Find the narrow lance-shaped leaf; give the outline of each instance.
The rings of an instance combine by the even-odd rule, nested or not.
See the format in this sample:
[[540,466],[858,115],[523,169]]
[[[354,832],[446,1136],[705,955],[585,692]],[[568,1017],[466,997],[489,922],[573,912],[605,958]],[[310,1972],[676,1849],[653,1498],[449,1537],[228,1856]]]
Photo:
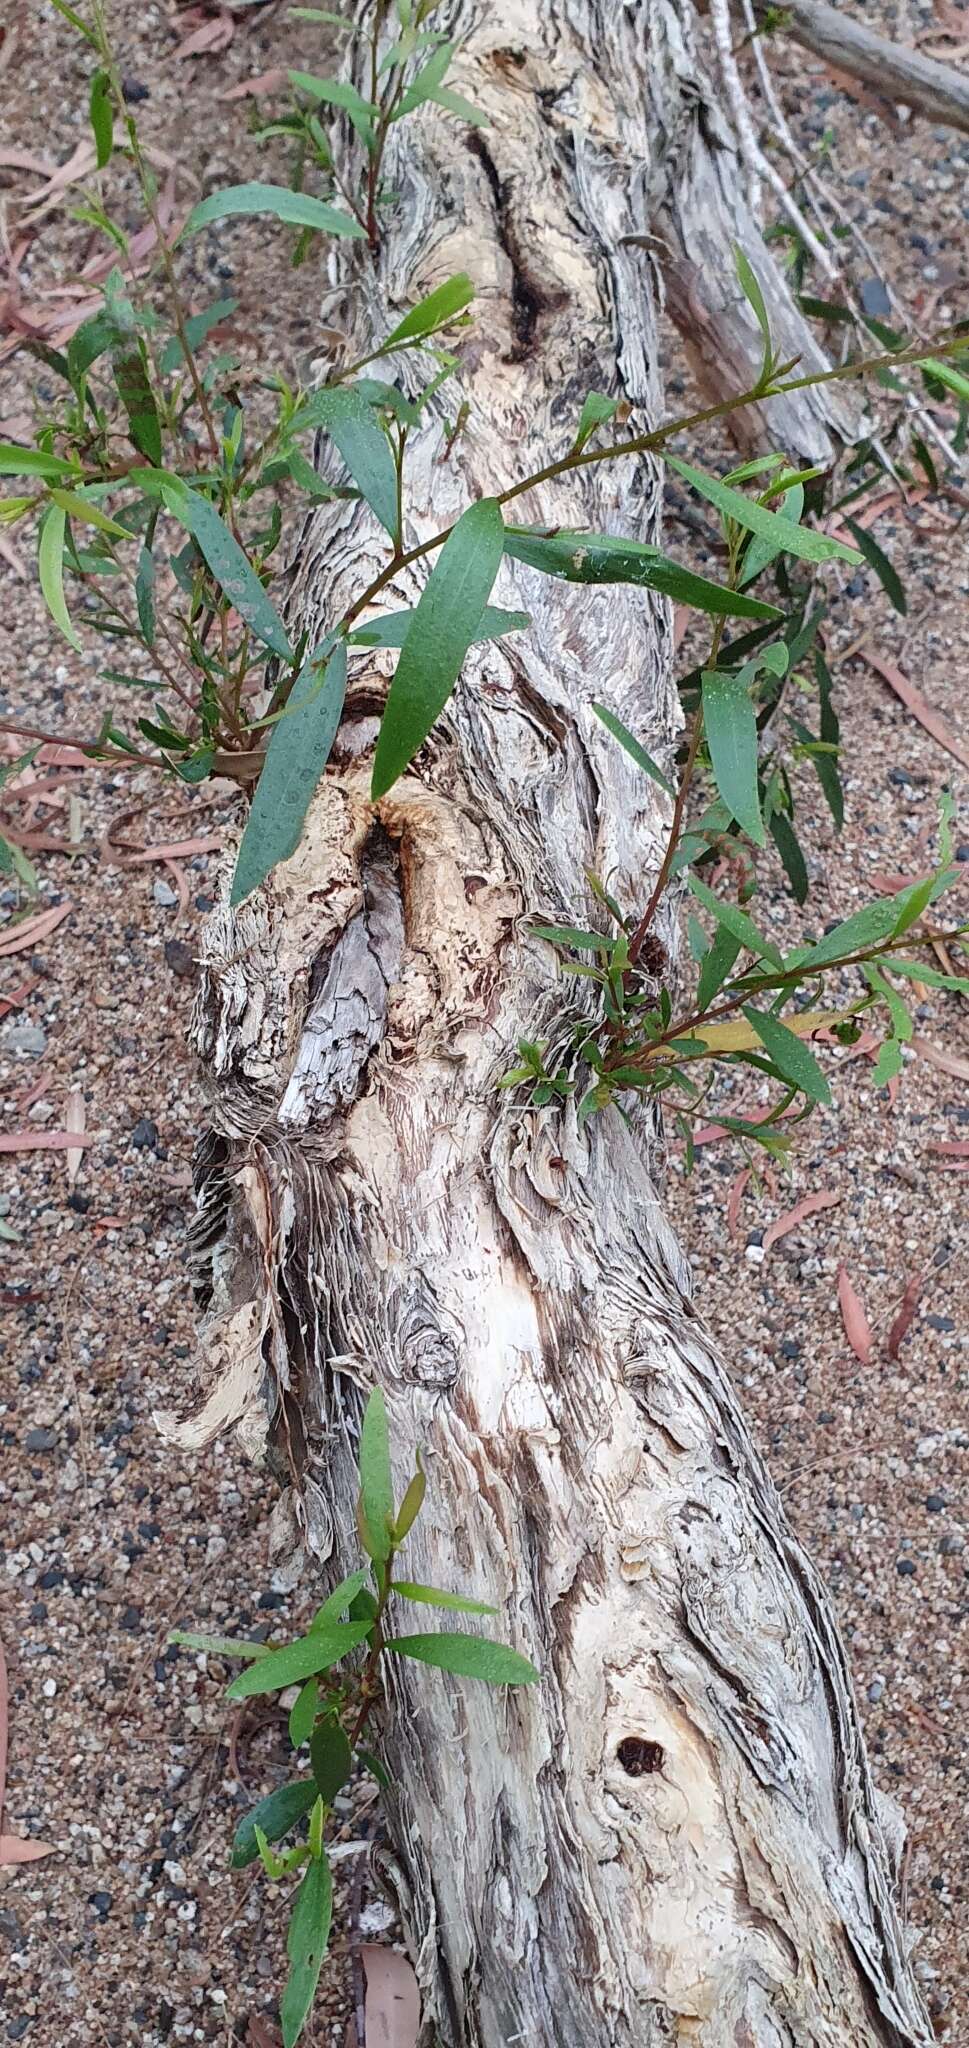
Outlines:
[[734,249],[735,265],[741,288],[756,317],[763,341],[763,356],[758,385],[766,384],[770,376],[773,360],[772,340],[767,309],[759,281],[741,245],[737,244]]
[[54,622],[70,645],[80,651],[81,643],[70,619],[64,594],[63,563],[66,528],[66,515],[63,507],[53,504],[44,515],[40,526],[38,546],[38,567],[41,590]]
[[811,529],[801,527],[775,513],[740,492],[697,470],[677,457],[664,452],[663,459],[687,482],[726,516],[744,528],[769,540],[776,540],[780,550],[803,559],[818,562],[838,557],[857,566],[861,556],[853,548]]
[[268,1645],[247,1639],[175,1629],[169,1632],[167,1641],[172,1644],[217,1656],[250,1660],[254,1660],[271,1653]]
[[326,1805],[330,1805],[352,1774],[352,1755],[349,1742],[343,1727],[335,1717],[327,1717],[317,1724],[310,1738],[310,1755],[313,1774],[319,1793]]
[[319,1692],[316,1677],[311,1677],[304,1682],[290,1711],[288,1725],[289,1741],[294,1750],[298,1750],[310,1737],[319,1707]]
[[642,771],[653,780],[672,798],[675,794],[672,785],[646,750],[618,717],[606,706],[595,702],[592,707],[596,716]]
[[340,639],[323,669],[326,646],[313,655],[301,670],[292,687],[284,714],[272,729],[265,760],[250,809],[231,886],[231,903],[238,904],[280,863],[296,850],[309,804],[326,763],[342,716],[347,674],[346,644]]
[[135,580],[135,593],[137,614],[143,637],[147,646],[153,646],[155,634],[154,588],[155,569],[154,558],[150,548],[144,545],[140,548]]
[[160,466],[162,457],[162,436],[160,419],[149,379],[143,347],[137,343],[115,354],[113,368],[119,395],[128,418],[130,439],[139,452],[154,466]]
[[359,1468],[363,1512],[371,1542],[371,1554],[380,1561],[389,1557],[391,1546],[391,1529],[394,1517],[394,1498],[389,1446],[389,1428],[385,1401],[381,1389],[375,1388],[369,1396],[362,1424],[359,1451]]
[[110,75],[104,70],[100,69],[93,74],[90,91],[89,111],[96,152],[96,168],[100,170],[106,166],[111,157],[113,142],[113,128]]
[[[347,638],[350,646],[390,648],[402,648],[414,616],[414,608],[385,614],[352,631]],[[528,613],[507,610],[490,606],[486,606],[471,644],[480,644],[509,632],[525,630],[532,624]]]
[[818,1103],[830,1104],[831,1096],[829,1085],[817,1061],[807,1045],[775,1016],[746,1007],[743,1013],[757,1034],[778,1071],[786,1081]]
[[204,497],[175,480],[175,486],[162,482],[161,494],[168,509],[192,536],[220,588],[257,638],[285,661],[292,660],[292,651],[278,613],[243,550],[210,502]]
[[736,905],[719,898],[695,876],[689,876],[688,883],[691,893],[714,917],[718,925],[726,927],[738,940],[741,946],[768,960],[779,969],[783,967],[782,955],[776,944],[761,933],[750,918]]
[[317,1796],[317,1787],[312,1777],[279,1787],[260,1801],[239,1823],[232,1843],[231,1866],[236,1869],[246,1867],[258,1858],[259,1851],[255,1832],[258,1827],[268,1841],[278,1840],[311,1808]]
[[741,939],[724,924],[718,924],[711,942],[702,958],[697,988],[697,1009],[702,1012],[708,1008],[730,973],[741,950]]
[[316,1631],[257,1660],[238,1676],[227,1689],[225,1697],[234,1700],[283,1689],[329,1668],[368,1637],[371,1624],[366,1621],[333,1625],[329,1631]]
[[417,1635],[388,1639],[386,1648],[395,1653],[462,1676],[476,1678],[492,1684],[524,1684],[538,1682],[539,1674],[529,1660],[511,1648],[479,1636],[444,1632],[437,1634]]
[[339,451],[354,481],[384,527],[393,538],[397,533],[398,517],[396,468],[389,443],[372,406],[351,386],[346,388],[338,387],[315,394],[306,411],[311,409],[317,423],[327,430]]
[[419,1604],[426,1604],[452,1611],[476,1614],[495,1614],[498,1610],[491,1605],[469,1597],[412,1582],[395,1580],[392,1589],[399,1596]]
[[349,238],[365,238],[365,229],[351,216],[307,194],[293,191],[289,188],[253,181],[213,193],[192,210],[182,231],[182,239],[194,234],[206,225],[230,217],[269,214],[286,224],[315,228],[324,232]]
[[447,280],[428,294],[406,314],[381,345],[380,353],[384,353],[403,342],[432,335],[459,315],[473,300],[475,288],[467,273],[459,273]]
[[852,518],[844,514],[844,521],[851,532],[861,553],[880,581],[895,610],[902,615],[907,614],[907,601],[901,580],[894,566],[870,533]]
[[352,115],[357,115],[368,123],[379,115],[380,109],[372,102],[365,99],[349,81],[318,76],[297,70],[289,70],[288,75],[290,83],[313,98],[319,103],[333,105]]
[[512,526],[506,530],[505,553],[547,575],[574,582],[594,584],[631,583],[657,590],[674,600],[714,616],[735,616],[771,620],[781,616],[778,608],[706,580],[663,556],[658,550],[625,537],[565,532],[554,535]]
[[21,447],[15,444],[0,443],[0,475],[34,475],[47,478],[77,478],[79,466],[44,450]]
[[[229,318],[236,311],[239,301],[233,297],[227,297],[217,301],[199,313],[187,317],[184,322],[185,339],[193,352],[203,343],[213,328]],[[185,360],[184,348],[180,336],[176,335],[167,343],[160,360],[160,368],[163,374],[169,374],[177,370]]]
[[768,828],[773,839],[795,899],[800,905],[806,901],[809,889],[808,872],[803,852],[793,827],[787,815],[781,812],[773,812],[768,821]]
[[586,395],[581,410],[572,452],[577,453],[584,447],[598,426],[614,417],[618,408],[619,401],[597,391],[591,391]]
[[750,690],[753,669],[752,665],[736,675],[715,671],[705,671],[702,680],[703,721],[717,789],[733,818],[758,846],[764,846],[764,834],[758,789],[758,739],[756,717]]
[[287,1939],[290,1968],[280,2007],[280,2015],[284,2048],[294,2048],[312,2004],[328,1942],[332,1915],[332,1876],[327,1858],[324,1854],[309,1861],[296,1897]]
[[376,747],[371,794],[373,802],[385,795],[415,755],[450,696],[468,649],[473,641],[500,564],[505,535],[500,510],[494,499],[484,499],[466,509],[445,543],[419,601],[391,685]]

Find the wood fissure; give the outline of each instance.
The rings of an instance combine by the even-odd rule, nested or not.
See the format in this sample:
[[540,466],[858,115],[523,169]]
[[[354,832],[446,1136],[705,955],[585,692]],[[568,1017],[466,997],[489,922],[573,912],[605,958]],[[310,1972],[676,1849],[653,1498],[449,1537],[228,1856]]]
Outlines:
[[[395,1782],[387,1857],[423,1991],[426,2040],[466,2048],[924,2048],[930,2037],[894,1902],[892,1867],[834,1614],[818,1576],[795,1540],[692,1300],[686,1264],[661,1211],[658,1133],[648,1111],[578,1123],[574,1108],[535,1110],[496,1088],[521,1036],[564,1039],[590,1000],[528,931],[534,914],[585,924],[599,916],[584,875],[592,867],[630,911],[643,902],[662,858],[670,804],[603,732],[591,704],[605,701],[669,768],[679,729],[667,606],[646,591],[562,586],[507,562],[494,595],[533,614],[530,633],[473,650],[452,702],[412,770],[374,807],[368,771],[389,659],[374,653],[351,678],[344,722],[297,851],[250,903],[212,913],[205,942],[195,1039],[211,1083],[211,1127],[198,1159],[204,1319],[201,1384],[172,1392],[165,1429],[196,1446],[234,1418],[284,1481],[273,1529],[281,1583],[308,1558],[334,1579],[355,1563],[356,1446],[366,1389],[383,1386],[401,1489],[421,1447],[430,1487],[406,1560],[410,1577],[469,1590],[499,1608],[502,1634],[539,1664],[541,1687],[498,1691],[392,1660],[383,1735]],[[461,38],[455,83],[490,119],[480,148],[429,107],[394,131],[385,174],[398,196],[376,260],[333,270],[326,320],[341,312],[362,346],[447,275],[466,268],[477,285],[477,318],[460,351],[469,418],[444,462],[454,402],[440,394],[408,446],[404,544],[411,545],[566,445],[589,387],[626,398],[647,424],[660,417],[657,277],[647,248],[696,117],[692,11],[685,0],[461,0],[438,16]],[[316,638],[385,562],[385,537],[357,503],[314,510],[294,562],[290,615]],[[535,489],[523,519],[660,538],[659,473],[643,460]],[[414,602],[420,579],[411,566],[385,592],[388,607]],[[675,906],[665,903],[657,936],[675,957]],[[524,334],[516,265],[533,297]]]

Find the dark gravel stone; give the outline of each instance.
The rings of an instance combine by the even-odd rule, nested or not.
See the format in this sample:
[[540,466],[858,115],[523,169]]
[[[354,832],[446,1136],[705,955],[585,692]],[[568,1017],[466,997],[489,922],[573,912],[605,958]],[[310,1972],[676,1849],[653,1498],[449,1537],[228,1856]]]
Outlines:
[[184,978],[193,977],[195,970],[195,958],[192,948],[182,939],[170,939],[165,942],[164,955],[167,965],[175,975]]
[[144,1117],[138,1120],[131,1133],[130,1144],[133,1149],[158,1151],[159,1134],[157,1127],[151,1119]]
[[7,2024],[6,2033],[8,2039],[12,2041],[18,2041],[24,2038],[30,2025],[30,2018],[26,2014],[12,2018]]
[[79,1214],[85,1214],[91,1207],[92,1198],[75,1190],[68,1196],[67,1206]]
[[113,1904],[113,1897],[111,1893],[106,1891],[99,1891],[89,1896],[88,1903],[93,1906],[100,1919],[104,1920],[110,1912]]
[[879,277],[871,277],[860,281],[860,295],[865,312],[873,317],[887,319],[891,316],[891,303],[884,282]]
[[945,1497],[937,1493],[933,1493],[926,1498],[925,1505],[928,1512],[933,1513],[942,1512],[946,1505]]
[[801,1355],[801,1344],[796,1340],[788,1338],[782,1340],[779,1347],[781,1355],[786,1359],[793,1360],[799,1359]]
[[916,1564],[910,1559],[905,1558],[897,1560],[896,1567],[896,1571],[899,1576],[914,1576],[916,1569]]
[[43,1451],[53,1449],[57,1442],[57,1434],[55,1430],[49,1427],[30,1429],[26,1434],[24,1440],[24,1447],[29,1451]]
[[123,75],[121,83],[124,100],[128,104],[139,104],[150,98],[150,88],[144,83],[131,75]]
[[942,1332],[952,1332],[956,1326],[952,1318],[932,1312],[927,1314],[926,1321],[932,1329]]
[[120,1627],[129,1632],[135,1633],[140,1632],[142,1620],[140,1609],[132,1605],[125,1609],[120,1618]]

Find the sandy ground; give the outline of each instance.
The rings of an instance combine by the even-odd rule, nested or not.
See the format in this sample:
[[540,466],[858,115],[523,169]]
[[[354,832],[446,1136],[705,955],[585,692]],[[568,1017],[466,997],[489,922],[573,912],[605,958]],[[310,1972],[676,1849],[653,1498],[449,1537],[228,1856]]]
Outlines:
[[[0,1874],[0,2038],[37,2047],[273,2038],[248,2024],[272,2012],[283,1972],[280,1900],[266,1884],[226,1873],[226,1841],[238,1812],[279,1777],[286,1751],[278,1718],[250,1721],[232,1759],[216,1674],[164,1646],[172,1625],[278,1631],[305,1616],[311,1595],[275,1593],[264,1565],[268,1487],[228,1442],[193,1460],[175,1460],[154,1433],[150,1405],[192,1334],[181,1237],[189,1162],[202,1101],[184,1046],[199,922],[212,899],[217,856],[199,852],[180,864],[120,866],[99,858],[100,834],[133,804],[143,808],[130,833],[149,842],[231,833],[234,812],[100,771],[76,778],[78,851],[41,857],[44,903],[71,909],[36,951],[0,962],[0,999],[33,984],[0,1023],[0,1082],[7,1130],[63,1126],[69,1090],[81,1090],[90,1142],[73,1188],[61,1153],[8,1159],[2,1210],[20,1242],[3,1246],[4,1638],[12,1687],[7,1829],[57,1845],[50,1861]],[[836,1104],[802,1135],[789,1179],[747,1193],[733,1239],[724,1212],[740,1161],[725,1145],[705,1147],[689,1184],[674,1158],[670,1201],[695,1265],[698,1296],[727,1350],[795,1525],[828,1578],[849,1643],[877,1779],[901,1800],[912,1836],[904,1883],[919,1965],[941,2041],[963,2040],[969,2004],[966,1850],[967,1386],[964,1186],[931,1146],[969,1135],[965,1085],[921,1058],[908,1062],[895,1109],[873,1088],[866,1060],[842,1061]],[[968,141],[923,127],[892,130],[799,59],[787,61],[785,90],[802,139],[816,143],[827,128],[839,183],[886,276],[927,327],[945,306],[965,311]],[[918,871],[943,785],[961,796],[960,855],[969,864],[965,774],[857,661],[838,676],[847,758],[848,819],[840,845],[807,789],[812,881],[808,926],[817,929],[877,891],[874,872]],[[247,137],[245,109],[217,99],[233,81],[284,60],[320,68],[313,30],[270,8],[244,18],[227,52],[176,62],[177,32],[161,7],[119,10],[122,70],[149,93],[141,108],[148,134],[175,150],[197,189],[285,169]],[[941,529],[951,506],[883,516],[877,536],[907,573],[910,618],[900,621],[866,573],[838,606],[840,645],[867,628],[967,742],[965,546]],[[318,282],[312,266],[291,273],[270,234],[237,229],[193,247],[193,302],[237,290],[247,332],[266,333],[277,366],[295,374],[311,355]],[[6,706],[81,731],[98,718],[94,663],[54,644],[36,588],[1,565],[0,694]],[[66,158],[84,128],[85,66],[37,7],[25,17],[7,75],[6,143]],[[874,1362],[863,1368],[846,1345],[835,1293],[845,1261],[879,1338]],[[368,1814],[348,1809],[339,1892],[374,1933],[382,1920],[356,1882]],[[346,1941],[339,1937],[308,2041],[342,2039]],[[964,1006],[932,999],[919,1014],[919,1032],[936,1047],[967,1051]],[[83,246],[77,229],[56,215],[37,244],[35,278],[49,277]],[[825,1189],[840,1199],[765,1250],[764,1229],[805,1194]],[[925,1275],[913,1326],[893,1361],[884,1342],[907,1281]],[[801,925],[776,876],[759,913],[790,944]],[[23,412],[27,367],[20,358],[2,370],[0,416]],[[902,21],[924,28],[931,10],[914,6]]]

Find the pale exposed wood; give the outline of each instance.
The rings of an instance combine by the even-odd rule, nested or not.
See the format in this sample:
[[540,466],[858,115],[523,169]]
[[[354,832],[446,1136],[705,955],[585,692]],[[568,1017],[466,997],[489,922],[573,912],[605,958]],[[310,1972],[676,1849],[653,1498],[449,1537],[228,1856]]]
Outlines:
[[[407,1562],[414,1577],[473,1590],[500,1609],[501,1632],[540,1665],[542,1687],[505,1693],[404,1664],[392,1672],[384,1741],[398,1782],[390,1863],[423,1992],[427,2039],[463,2048],[923,2048],[930,2038],[894,1904],[893,1871],[831,1602],[791,1532],[691,1298],[687,1269],[660,1209],[658,1147],[650,1119],[533,1111],[495,1086],[521,1035],[563,1037],[588,1000],[526,927],[532,913],[586,922],[597,914],[582,873],[593,865],[625,904],[641,904],[662,852],[668,807],[594,720],[592,699],[606,700],[668,767],[678,726],[667,607],[643,592],[556,585],[509,564],[495,596],[533,612],[530,634],[478,651],[417,766],[373,812],[366,787],[387,658],[370,656],[352,672],[346,718],[299,850],[253,902],[209,921],[196,1038],[211,1084],[211,1129],[198,1159],[205,1340],[201,1385],[173,1393],[166,1429],[195,1446],[235,1412],[286,1484],[276,1521],[281,1570],[305,1548],[333,1576],[354,1562],[355,1447],[366,1388],[384,1386],[401,1485],[422,1447],[430,1492]],[[323,317],[348,316],[357,340],[387,329],[417,295],[464,267],[479,287],[476,325],[462,352],[469,419],[447,458],[443,396],[408,452],[409,541],[566,447],[588,388],[624,393],[650,421],[662,415],[653,266],[643,241],[680,207],[697,146],[684,80],[694,71],[686,0],[494,0],[453,10],[466,41],[454,81],[491,119],[476,138],[428,111],[398,130],[387,178],[400,195],[378,263],[337,277]],[[383,536],[345,502],[312,515],[294,569],[292,613],[316,633],[385,558]],[[641,461],[536,491],[521,517],[656,537],[661,501],[655,466]],[[405,573],[387,605],[412,602],[420,579]],[[666,905],[660,935],[672,950],[676,920]]]
[[[793,39],[834,68],[855,77],[889,99],[902,102],[934,122],[969,132],[969,76],[952,66],[879,36],[844,8],[825,4],[825,0],[783,0],[783,28]],[[757,13],[765,14],[764,0],[757,0]]]

